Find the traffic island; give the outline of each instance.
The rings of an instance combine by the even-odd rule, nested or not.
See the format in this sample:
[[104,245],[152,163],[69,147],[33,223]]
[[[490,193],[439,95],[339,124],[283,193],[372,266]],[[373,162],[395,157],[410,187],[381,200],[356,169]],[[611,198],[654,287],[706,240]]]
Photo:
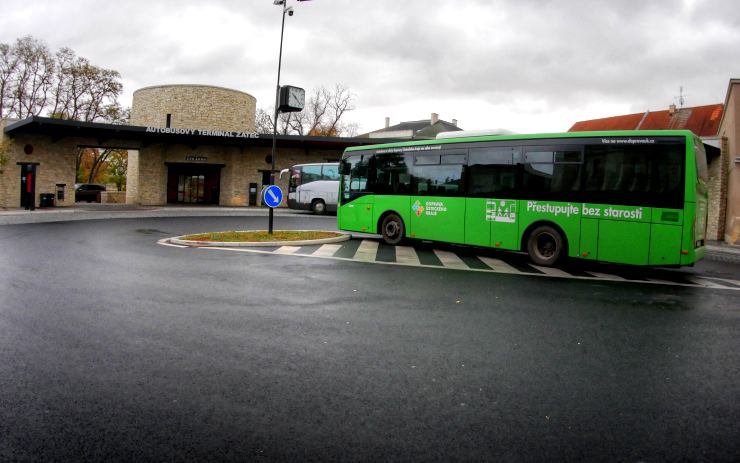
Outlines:
[[250,231],[235,231],[209,232],[179,236],[169,239],[170,243],[179,245],[195,247],[246,247],[297,246],[316,245],[342,242],[350,239],[351,235],[344,233],[327,231],[307,230],[291,230],[275,231],[271,234],[264,230],[252,230]]

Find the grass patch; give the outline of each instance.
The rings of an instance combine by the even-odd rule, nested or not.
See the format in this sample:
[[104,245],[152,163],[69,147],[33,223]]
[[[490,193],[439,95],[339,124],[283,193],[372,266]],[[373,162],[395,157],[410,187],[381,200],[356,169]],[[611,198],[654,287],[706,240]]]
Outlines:
[[262,229],[257,231],[235,231],[213,232],[203,233],[183,236],[179,239],[191,241],[239,242],[257,242],[288,241],[313,240],[329,238],[333,238],[341,235],[342,233],[321,231],[273,231],[273,235]]

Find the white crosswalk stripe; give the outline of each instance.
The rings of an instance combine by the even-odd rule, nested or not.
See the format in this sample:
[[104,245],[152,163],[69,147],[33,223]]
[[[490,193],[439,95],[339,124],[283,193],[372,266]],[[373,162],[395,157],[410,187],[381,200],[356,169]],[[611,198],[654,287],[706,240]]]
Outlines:
[[626,279],[622,277],[616,275],[610,274],[591,271],[585,271],[586,274],[589,274],[597,278],[606,280],[617,281],[625,281]]
[[363,240],[356,252],[354,256],[354,260],[369,261],[375,261],[377,255],[377,251],[379,246],[379,242],[370,240]]
[[529,264],[534,268],[549,276],[564,277],[570,278],[574,276],[560,269],[554,268],[537,266],[533,264]]
[[334,255],[342,246],[338,244],[323,244],[318,250],[313,253],[314,256],[326,257],[330,257]]
[[501,260],[485,256],[479,256],[477,257],[493,270],[497,272],[506,273],[523,273]]
[[434,249],[433,252],[437,256],[444,266],[448,268],[465,269],[469,269],[469,266],[456,254],[451,252],[439,250]]
[[396,262],[400,264],[415,265],[420,265],[419,259],[415,249],[411,247],[405,246],[396,246],[395,248]]

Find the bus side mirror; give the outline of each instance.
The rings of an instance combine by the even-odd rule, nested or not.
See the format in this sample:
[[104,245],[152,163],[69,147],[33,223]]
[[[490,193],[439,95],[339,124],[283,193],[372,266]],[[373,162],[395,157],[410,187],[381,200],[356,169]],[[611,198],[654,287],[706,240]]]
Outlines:
[[343,175],[350,175],[351,171],[351,166],[349,163],[343,162],[342,162],[340,166],[340,173]]

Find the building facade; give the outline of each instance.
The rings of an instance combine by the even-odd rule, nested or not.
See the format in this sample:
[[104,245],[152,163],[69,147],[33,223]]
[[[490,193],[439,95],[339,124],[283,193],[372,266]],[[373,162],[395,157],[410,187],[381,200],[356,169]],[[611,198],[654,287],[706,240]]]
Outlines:
[[722,156],[719,168],[719,175],[722,182],[721,188],[726,192],[726,205],[724,223],[724,240],[728,243],[740,245],[740,79],[731,79],[728,88],[724,105],[724,109],[718,132],[722,145]]
[[[34,117],[19,121],[2,121],[0,144],[5,153],[0,180],[0,207],[10,208],[27,207],[29,200],[36,207],[42,204],[42,195],[53,195],[55,205],[61,207],[74,205],[74,189],[78,148],[87,147],[126,149],[129,153],[127,177],[126,203],[141,205],[189,204],[233,206],[261,205],[261,188],[270,183],[272,134],[254,133],[256,100],[247,93],[217,87],[174,85],[144,88],[135,92],[130,125],[114,125]],[[372,143],[366,138],[313,137],[303,136],[277,136],[276,171],[295,164],[339,160],[346,147]],[[276,173],[276,184],[286,188],[288,179],[279,180]]]

